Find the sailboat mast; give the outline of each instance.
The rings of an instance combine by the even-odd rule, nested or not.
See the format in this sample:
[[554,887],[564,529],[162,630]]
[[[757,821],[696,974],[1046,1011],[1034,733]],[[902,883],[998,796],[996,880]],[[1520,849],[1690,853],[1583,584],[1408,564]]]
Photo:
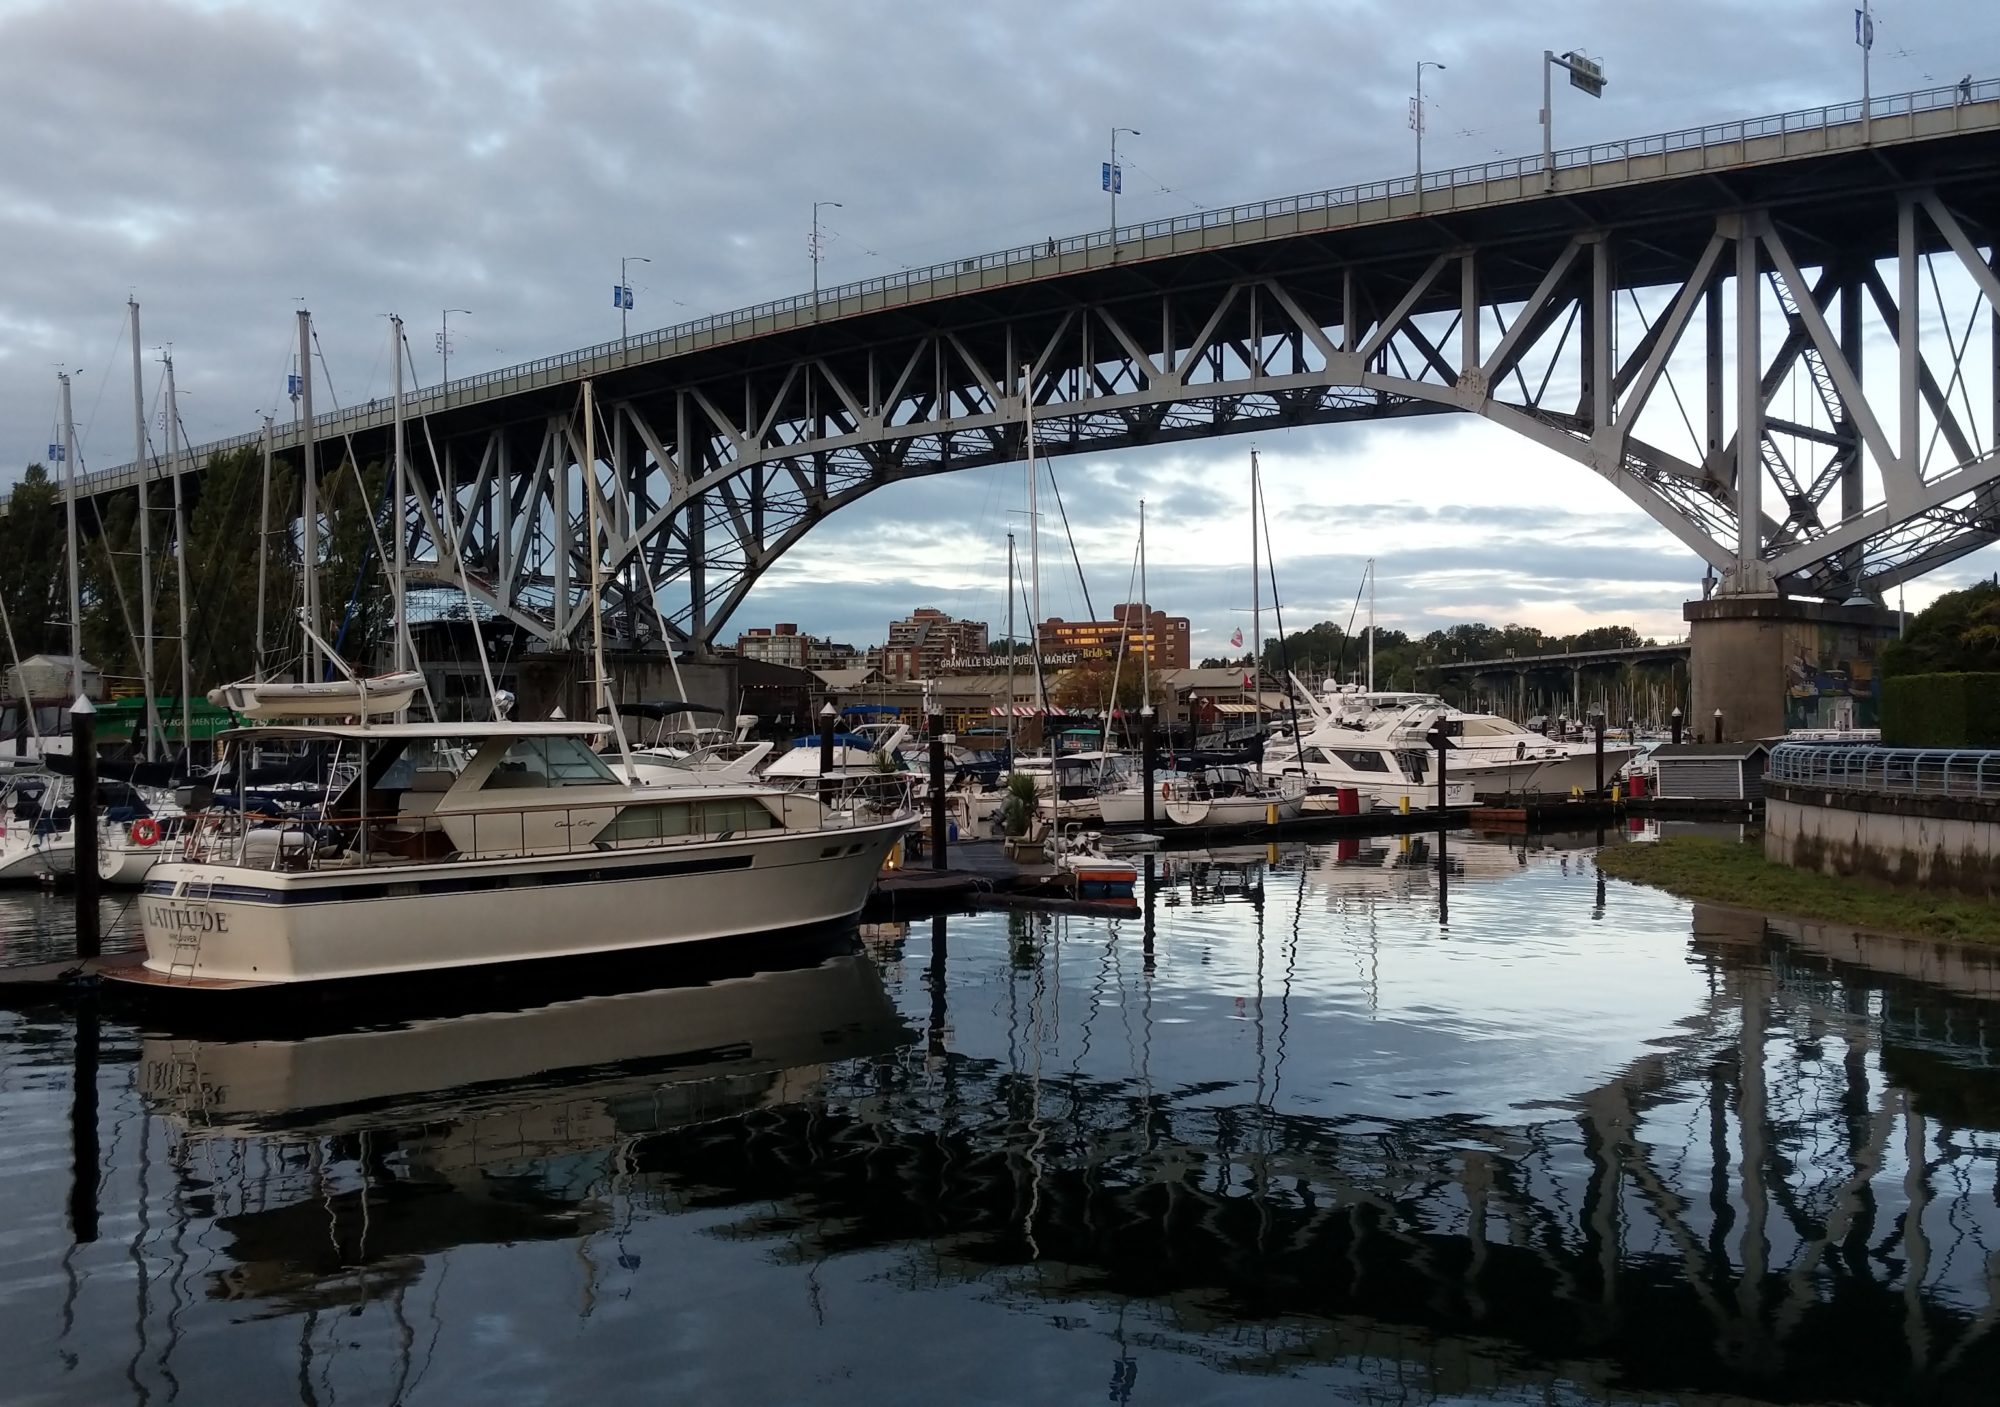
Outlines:
[[1042,619],[1039,592],[1039,543],[1037,501],[1038,475],[1035,457],[1035,441],[1032,402],[1032,367],[1024,363],[1022,371],[1029,515],[1031,572],[1030,595],[1031,631],[1035,632],[1038,641],[1039,625]]
[[314,448],[312,430],[311,314],[302,308],[297,314],[299,344],[298,407],[302,461],[302,590],[301,594],[306,626],[303,661],[307,681],[318,681],[324,671],[317,636],[320,626],[318,591],[319,532]]
[[1146,582],[1146,502],[1141,498],[1139,505],[1139,545],[1140,601],[1146,616],[1145,652],[1142,656],[1142,709],[1151,709],[1150,681],[1150,660],[1157,643],[1152,624],[1152,615]]
[[145,397],[142,366],[140,308],[135,299],[128,299],[133,381],[134,464],[137,474],[137,513],[141,607],[141,667],[144,698],[145,754],[148,761],[157,760],[160,725],[157,709],[155,675],[155,596],[150,535],[149,485],[150,469],[145,422]]
[[1259,464],[1257,451],[1253,447],[1251,469],[1251,513],[1252,535],[1253,616],[1251,680],[1254,692],[1255,720],[1257,736],[1261,738],[1263,731],[1261,700],[1261,599],[1259,581]]
[[269,560],[273,441],[274,437],[273,417],[267,414],[263,419],[262,454],[262,485],[258,563],[258,579],[254,657],[254,678],[261,683],[264,679],[265,663],[265,619]]
[[1376,690],[1375,659],[1376,632],[1375,621],[1375,559],[1371,557],[1367,563],[1369,587],[1368,641],[1367,662],[1367,689],[1372,694]]
[[404,516],[408,489],[405,450],[402,347],[403,323],[399,316],[391,314],[392,360],[394,365],[392,426],[394,467],[394,509],[390,521],[395,534],[392,597],[394,618],[392,654],[394,671],[401,672],[411,668],[406,609],[407,536]]
[[1007,534],[1007,601],[1008,685],[1006,705],[1008,755],[1010,767],[1014,756],[1016,725],[1016,669],[1014,589],[1015,573],[1015,537],[1011,532]]
[[603,638],[602,553],[599,541],[599,485],[596,473],[594,387],[590,379],[582,382],[584,462],[582,466],[588,518],[588,549],[591,557],[589,599],[592,626],[598,709],[609,716],[622,760],[630,774],[631,756],[622,723],[610,693]]
[[191,666],[188,616],[187,531],[183,494],[183,477],[179,472],[180,429],[173,362],[170,354],[165,358],[168,468],[172,485],[175,554],[177,573],[177,605],[179,638],[181,737],[182,756],[191,761]]
[[79,698],[83,692],[81,641],[81,598],[78,536],[75,491],[75,442],[71,403],[71,384],[68,372],[60,372],[61,410],[64,433],[63,447],[68,569],[69,611],[69,631],[71,662],[71,694]]

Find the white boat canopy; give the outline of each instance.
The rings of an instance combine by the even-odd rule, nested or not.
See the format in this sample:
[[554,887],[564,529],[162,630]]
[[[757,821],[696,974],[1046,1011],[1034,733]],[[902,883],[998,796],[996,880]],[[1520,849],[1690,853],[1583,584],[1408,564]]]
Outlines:
[[610,725],[559,720],[538,721],[487,721],[363,724],[274,724],[234,728],[219,732],[217,736],[227,740],[269,740],[292,739],[383,740],[436,738],[479,739],[498,737],[540,737],[563,736],[590,739],[601,738],[611,733]]

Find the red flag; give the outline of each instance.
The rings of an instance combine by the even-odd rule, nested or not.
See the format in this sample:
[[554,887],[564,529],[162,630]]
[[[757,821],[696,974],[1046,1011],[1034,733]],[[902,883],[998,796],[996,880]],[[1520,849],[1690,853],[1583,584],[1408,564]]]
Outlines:
[[1233,647],[1241,647],[1243,640],[1242,632],[1239,626],[1233,633],[1230,642]]

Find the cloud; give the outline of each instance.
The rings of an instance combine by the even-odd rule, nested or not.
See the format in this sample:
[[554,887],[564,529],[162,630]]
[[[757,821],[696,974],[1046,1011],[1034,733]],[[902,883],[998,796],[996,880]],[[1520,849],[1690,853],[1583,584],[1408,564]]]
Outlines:
[[[86,465],[121,463],[132,453],[124,296],[140,299],[147,351],[171,342],[194,440],[253,430],[262,411],[286,414],[295,307],[313,308],[324,358],[321,405],[385,394],[391,373],[384,312],[402,311],[422,379],[436,376],[437,310],[454,306],[452,370],[482,372],[616,335],[606,294],[622,256],[637,255],[635,330],[801,291],[811,277],[805,241],[813,201],[826,200],[824,283],[1099,226],[1109,214],[1095,178],[1112,125],[1130,126],[1121,219],[1154,218],[1407,171],[1414,157],[1404,114],[1413,55],[1406,6],[1161,0],[1144,10],[1101,0],[1041,11],[863,1],[836,6],[577,0],[502,12],[479,0],[211,4],[204,0],[0,0],[0,68],[12,121],[0,166],[0,483],[54,439],[55,363],[81,366],[76,406]],[[1608,485],[1491,427],[1442,417],[1261,436],[1280,571],[1306,609],[1349,600],[1361,558],[1379,558],[1382,608],[1416,621],[1472,601],[1525,613],[1628,608],[1658,632],[1673,625],[1700,565]],[[1575,143],[1850,98],[1856,85],[1845,12],[1801,0],[1759,7],[1705,0],[1664,8],[1558,1],[1529,11],[1443,0],[1426,8],[1423,52],[1450,65],[1427,79],[1426,163],[1434,169],[1537,149],[1535,61],[1551,35],[1588,34],[1613,80],[1602,102],[1557,94],[1557,141]],[[749,598],[741,624],[788,613],[810,627],[871,639],[894,592],[999,605],[1005,531],[1021,532],[1017,469],[886,490],[822,526]],[[1226,441],[1057,464],[1095,599],[1121,595],[1142,496],[1154,525],[1155,596],[1209,622],[1246,591],[1246,444]],[[1896,16],[1896,45],[1876,50],[1878,92],[1942,81],[2000,27],[1974,0],[1941,0]],[[1082,603],[1055,571],[1068,551],[1044,537],[1045,595],[1071,613]],[[1793,35],[1784,65],[1769,63],[1768,34]]]

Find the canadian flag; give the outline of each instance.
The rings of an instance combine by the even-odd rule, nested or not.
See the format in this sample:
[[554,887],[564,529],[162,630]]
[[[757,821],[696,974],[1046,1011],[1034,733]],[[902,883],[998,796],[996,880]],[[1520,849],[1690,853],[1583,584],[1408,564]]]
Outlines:
[[1240,628],[1235,629],[1231,637],[1230,644],[1234,647],[1241,647],[1243,640],[1242,632]]
[[1241,685],[1246,691],[1252,687],[1252,680],[1250,674],[1247,672],[1242,675]]

